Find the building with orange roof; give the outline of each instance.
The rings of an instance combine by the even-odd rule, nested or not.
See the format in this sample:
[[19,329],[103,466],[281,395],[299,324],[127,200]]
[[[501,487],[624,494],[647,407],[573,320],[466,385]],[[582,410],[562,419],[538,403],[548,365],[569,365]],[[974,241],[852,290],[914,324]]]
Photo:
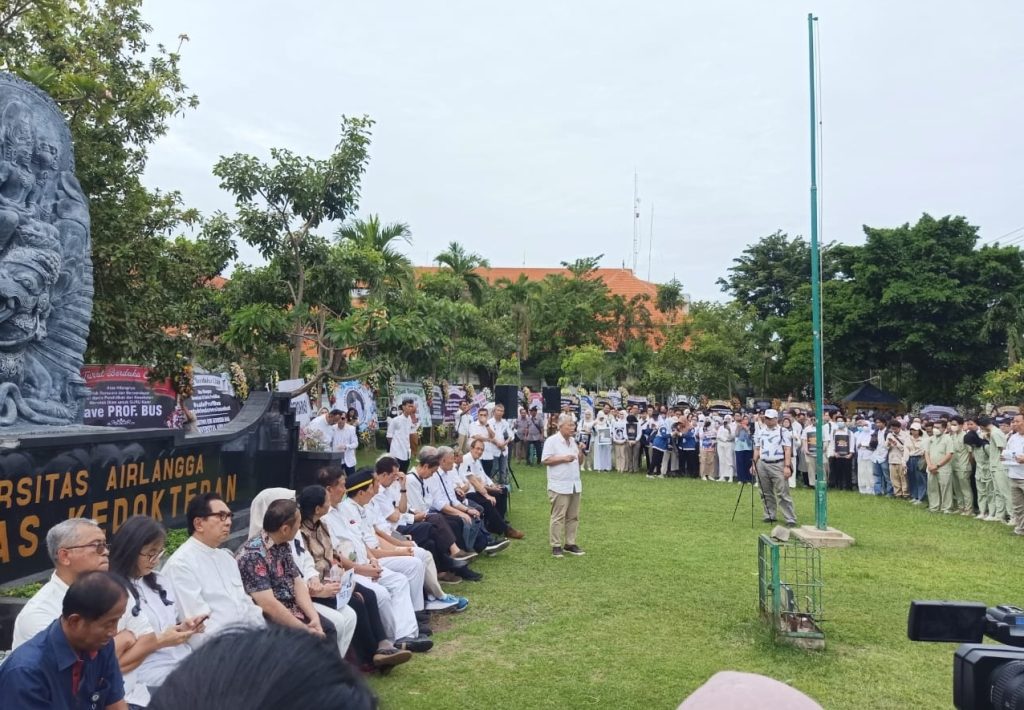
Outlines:
[[[639,278],[629,268],[596,268],[588,278],[601,279],[608,288],[611,295],[618,295],[628,301],[637,296],[647,296],[646,306],[653,328],[646,336],[649,344],[656,349],[661,345],[665,328],[672,323],[674,318],[656,308],[657,296],[657,284]],[[569,278],[573,273],[563,267],[516,267],[498,267],[478,268],[474,271],[492,285],[504,279],[515,283],[522,275],[532,282],[539,282],[550,276],[558,275]],[[437,272],[444,267],[432,266],[419,266],[414,268],[416,274]],[[675,315],[676,320],[686,316],[688,301],[684,295],[684,301],[680,313]]]

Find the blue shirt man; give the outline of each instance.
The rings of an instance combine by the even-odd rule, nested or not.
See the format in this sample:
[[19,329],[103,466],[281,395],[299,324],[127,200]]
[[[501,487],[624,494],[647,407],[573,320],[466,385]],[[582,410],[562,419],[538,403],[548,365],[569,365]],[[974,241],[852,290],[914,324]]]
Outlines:
[[[126,710],[123,681],[112,639],[127,602],[127,591],[104,571],[87,574],[70,586],[64,606],[64,613],[44,630],[14,651],[0,666],[0,697],[4,706],[24,710]],[[84,581],[85,588],[75,590]]]

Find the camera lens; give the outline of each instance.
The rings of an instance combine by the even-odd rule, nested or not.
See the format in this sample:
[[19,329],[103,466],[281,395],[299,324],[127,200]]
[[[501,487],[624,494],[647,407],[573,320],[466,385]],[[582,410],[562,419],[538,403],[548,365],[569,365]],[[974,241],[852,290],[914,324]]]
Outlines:
[[1024,661],[1012,661],[1003,665],[992,674],[991,697],[992,706],[1000,710],[1024,710]]

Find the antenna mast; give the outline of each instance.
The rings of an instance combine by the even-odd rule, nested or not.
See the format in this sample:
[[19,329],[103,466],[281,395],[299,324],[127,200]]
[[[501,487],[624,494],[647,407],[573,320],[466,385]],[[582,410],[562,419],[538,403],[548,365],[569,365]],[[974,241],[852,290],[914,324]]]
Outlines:
[[640,200],[638,186],[638,174],[634,169],[634,189],[633,212],[633,240],[632,269],[635,275],[638,265],[638,259],[640,247]]

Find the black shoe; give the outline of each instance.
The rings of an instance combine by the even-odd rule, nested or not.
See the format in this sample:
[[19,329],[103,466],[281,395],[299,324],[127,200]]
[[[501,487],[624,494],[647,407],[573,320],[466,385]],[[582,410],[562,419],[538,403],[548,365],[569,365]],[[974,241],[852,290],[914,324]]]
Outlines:
[[787,521],[785,524],[787,528],[794,528],[798,526],[798,523],[795,521]]
[[430,617],[430,612],[425,610],[420,611],[416,611],[414,612],[417,622],[421,625],[429,623]]
[[553,546],[552,549],[552,556],[555,558],[564,558],[563,549],[559,546]]
[[511,542],[507,539],[503,539],[503,540],[491,542],[484,550],[484,554],[488,556],[492,556],[497,554],[508,547]]
[[407,650],[416,653],[421,653],[429,651],[433,646],[433,641],[427,637],[422,636],[408,637],[394,641],[395,647],[401,650]]
[[572,555],[579,556],[585,555],[585,551],[576,545],[564,545],[564,552],[568,553]]
[[468,581],[480,581],[484,578],[482,574],[471,569],[467,566],[454,569],[453,572]]
[[773,523],[777,521],[773,518],[765,517],[761,521],[767,523]]

